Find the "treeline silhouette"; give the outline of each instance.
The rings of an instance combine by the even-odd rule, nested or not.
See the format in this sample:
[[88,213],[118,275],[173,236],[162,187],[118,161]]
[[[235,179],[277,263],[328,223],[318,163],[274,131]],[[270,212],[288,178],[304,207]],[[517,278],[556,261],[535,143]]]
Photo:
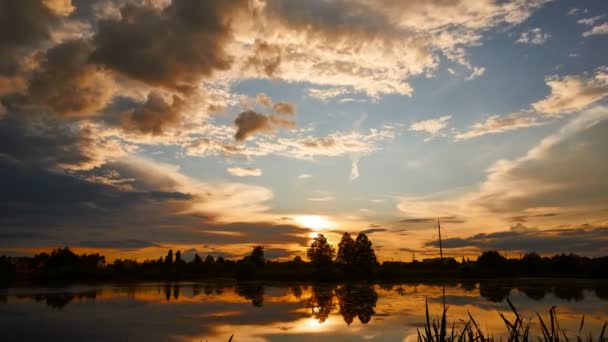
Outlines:
[[409,262],[393,261],[378,262],[372,243],[365,234],[360,234],[354,239],[345,232],[336,250],[321,233],[313,239],[307,251],[308,262],[296,255],[292,260],[280,262],[266,259],[263,246],[255,246],[249,255],[237,260],[207,255],[204,259],[196,253],[190,261],[184,260],[180,251],[169,250],[166,256],[141,262],[131,259],[117,259],[108,264],[101,254],[84,254],[78,255],[67,247],[55,249],[49,253],[40,253],[31,258],[0,256],[0,282],[9,283],[16,281],[51,282],[122,280],[169,280],[219,278],[293,280],[308,281],[381,280],[435,279],[535,277],[602,278],[608,278],[608,257],[589,258],[572,254],[563,254],[546,257],[533,253],[529,253],[520,258],[507,258],[496,251],[485,251],[475,260],[462,259],[458,261],[451,257],[417,260]]

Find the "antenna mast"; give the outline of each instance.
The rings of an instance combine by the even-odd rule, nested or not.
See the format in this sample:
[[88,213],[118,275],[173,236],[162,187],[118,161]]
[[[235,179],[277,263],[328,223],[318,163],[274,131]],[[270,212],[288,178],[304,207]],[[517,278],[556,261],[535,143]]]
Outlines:
[[443,260],[442,245],[441,230],[440,221],[438,218],[438,231],[439,241],[440,255],[440,259]]

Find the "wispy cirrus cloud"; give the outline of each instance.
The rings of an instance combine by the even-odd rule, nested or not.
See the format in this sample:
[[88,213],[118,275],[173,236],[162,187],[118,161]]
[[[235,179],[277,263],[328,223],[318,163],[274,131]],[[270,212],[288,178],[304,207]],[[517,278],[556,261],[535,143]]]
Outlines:
[[482,136],[489,134],[495,134],[522,128],[540,126],[548,123],[540,121],[535,117],[528,113],[513,113],[505,116],[494,115],[481,122],[474,123],[469,130],[455,134],[453,138],[457,141],[465,140]]
[[593,25],[598,21],[606,17],[606,14],[601,14],[603,15],[599,15],[592,17],[584,18],[577,20],[577,23],[585,25]]
[[434,119],[424,120],[412,123],[409,128],[410,131],[425,132],[431,135],[424,140],[429,141],[436,137],[440,135],[443,130],[448,127],[448,122],[452,116],[444,116]]
[[307,90],[308,96],[319,100],[325,102],[330,100],[342,96],[351,92],[345,87],[334,87],[332,88],[310,88]]

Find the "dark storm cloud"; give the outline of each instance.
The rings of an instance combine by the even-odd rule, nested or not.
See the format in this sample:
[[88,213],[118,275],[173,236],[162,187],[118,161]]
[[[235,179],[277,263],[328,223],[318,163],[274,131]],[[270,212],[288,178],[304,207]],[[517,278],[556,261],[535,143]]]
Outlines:
[[[572,252],[584,255],[599,255],[608,253],[608,228],[604,227],[557,229],[544,230],[534,229],[523,229],[516,227],[512,230],[485,234],[483,233],[466,238],[449,238],[443,240],[443,248],[452,248],[475,247],[485,250],[519,250],[529,252],[535,252],[547,254],[558,253],[568,253]],[[438,247],[437,241],[430,241],[424,244],[427,247]]]
[[[51,171],[12,160],[0,159],[0,186],[3,190],[0,194],[0,228],[3,232],[0,242],[9,244],[1,247],[25,246],[29,247],[62,244],[87,247],[104,248],[135,249],[172,243],[187,244],[200,244],[206,242],[217,244],[271,244],[292,243],[304,246],[308,241],[307,236],[309,230],[294,225],[266,223],[219,223],[200,215],[182,213],[194,199],[192,194],[164,191],[165,184],[143,179],[130,183],[134,189],[118,189],[114,186],[89,181],[75,174]],[[128,178],[136,177],[134,172],[130,174],[121,169],[121,174]],[[91,235],[98,235],[98,239],[91,239]],[[133,238],[125,241],[125,234]],[[231,232],[228,235],[215,232]],[[149,243],[133,243],[137,240]]]
[[0,195],[0,210],[2,219],[0,223],[43,230],[47,227],[54,227],[78,222],[80,220],[94,220],[111,213],[127,215],[129,206],[140,205],[151,201],[163,203],[170,200],[183,201],[189,199],[189,195],[172,192],[136,190],[130,191],[122,191],[104,184],[89,181],[75,174],[69,174],[59,171],[52,171],[18,161],[0,158],[0,186],[3,190]]
[[42,0],[22,0],[18,1],[8,0],[0,0],[0,46],[5,47],[18,47],[39,42],[39,41],[50,37],[49,32],[52,24],[56,24],[59,18],[57,14],[44,4]]
[[191,87],[204,76],[210,76],[214,71],[229,69],[233,59],[224,51],[224,46],[231,36],[231,25],[234,13],[239,10],[247,8],[247,1],[175,0],[168,7],[161,9],[143,6],[127,5],[121,8],[121,19],[104,19],[98,22],[98,30],[94,38],[96,50],[92,56],[93,61],[133,78],[155,86],[161,86],[173,89],[182,89]]
[[62,123],[52,119],[39,117],[31,118],[24,112],[9,112],[0,122],[0,154],[5,159],[12,159],[31,166],[35,165],[42,168],[56,168],[60,166],[79,169],[97,165],[103,162],[108,149],[113,149],[115,153],[121,146],[107,146],[108,141],[98,138],[90,128],[81,128],[71,123]]
[[0,56],[0,75],[14,75],[19,72],[19,57],[22,56],[22,50],[33,47],[39,43],[50,38],[51,29],[60,22],[60,16],[45,5],[42,0],[0,0]]
[[115,88],[113,81],[107,73],[97,66],[88,63],[88,59],[94,48],[91,44],[83,40],[65,42],[55,46],[46,52],[44,60],[38,69],[34,72],[28,85],[26,105],[34,105],[40,107],[44,111],[48,111],[64,116],[88,116],[96,114],[108,104],[113,96]]
[[[214,214],[185,213],[192,203],[201,204],[215,198],[214,189],[206,193],[185,193],[179,190],[183,185],[163,168],[151,168],[152,165],[135,161],[104,161],[98,166],[90,156],[97,143],[95,137],[68,125],[41,121],[36,126],[24,119],[25,116],[11,113],[0,122],[0,223],[2,247],[44,247],[60,245],[107,248],[135,249],[168,243],[196,244],[211,241],[215,244],[293,243],[306,246],[309,230],[288,224],[258,223],[214,223]],[[66,171],[60,165],[73,165],[94,164],[89,168]],[[217,235],[216,231],[233,233],[229,235]],[[134,243],[141,240],[147,243]]]

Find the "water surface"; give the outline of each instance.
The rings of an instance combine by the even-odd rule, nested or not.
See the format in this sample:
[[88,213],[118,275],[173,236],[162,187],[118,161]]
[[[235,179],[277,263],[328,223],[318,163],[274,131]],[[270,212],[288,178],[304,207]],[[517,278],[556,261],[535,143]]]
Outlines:
[[0,341],[63,341],[68,340],[103,341],[226,341],[233,333],[236,341],[351,341],[356,340],[401,341],[416,339],[416,329],[423,325],[427,297],[431,312],[438,316],[445,302],[450,321],[466,318],[468,311],[480,322],[484,330],[492,332],[496,336],[504,334],[504,326],[497,312],[510,312],[504,298],[509,298],[531,322],[533,330],[538,328],[534,313],[539,312],[545,317],[550,306],[556,305],[562,328],[576,336],[581,316],[585,314],[585,331],[592,331],[596,336],[608,315],[608,284],[604,282],[551,280],[531,281],[435,284],[394,284],[358,285],[297,284],[275,283],[270,284],[217,281],[202,283],[154,283],[59,287],[53,288],[31,287],[0,289]]

